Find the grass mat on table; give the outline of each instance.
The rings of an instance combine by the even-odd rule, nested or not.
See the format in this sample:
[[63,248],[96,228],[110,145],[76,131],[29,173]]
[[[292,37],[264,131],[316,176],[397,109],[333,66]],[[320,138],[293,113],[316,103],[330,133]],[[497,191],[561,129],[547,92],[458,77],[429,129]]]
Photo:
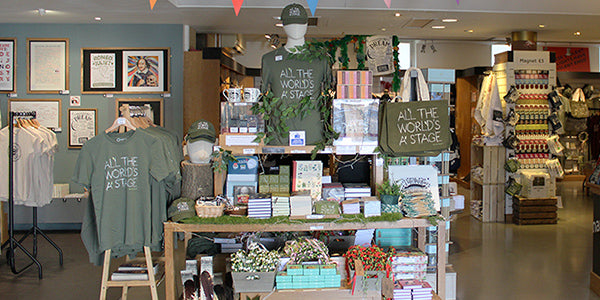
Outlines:
[[283,216],[279,216],[265,219],[261,219],[235,216],[228,216],[226,215],[213,218],[201,218],[197,216],[181,220],[180,223],[191,224],[287,224],[310,223],[327,223],[331,222],[338,223],[349,223],[353,222],[360,223],[374,222],[397,221],[403,218],[402,213],[385,213],[380,216],[370,217],[365,218],[364,215],[357,214],[355,215],[350,215],[344,214],[340,217],[335,219],[296,219],[290,220],[289,217]]

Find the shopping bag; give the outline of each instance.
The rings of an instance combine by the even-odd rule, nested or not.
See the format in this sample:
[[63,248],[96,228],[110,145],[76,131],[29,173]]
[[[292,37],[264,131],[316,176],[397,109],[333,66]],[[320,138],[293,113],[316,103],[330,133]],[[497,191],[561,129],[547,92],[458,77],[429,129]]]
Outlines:
[[579,119],[585,118],[589,117],[589,112],[588,107],[585,101],[585,97],[584,93],[581,88],[577,88],[573,94],[569,102],[570,106],[570,111],[569,113],[571,117]]
[[[449,128],[449,113],[447,101],[430,101],[428,89],[421,71],[416,68],[410,68],[405,74],[400,94],[400,99],[396,98],[393,102],[382,103],[379,116],[380,124],[379,148],[382,153],[392,156],[436,156],[442,151],[448,149],[451,144],[452,140]],[[408,101],[411,93],[411,74],[414,70],[417,75],[417,93],[418,101]]]

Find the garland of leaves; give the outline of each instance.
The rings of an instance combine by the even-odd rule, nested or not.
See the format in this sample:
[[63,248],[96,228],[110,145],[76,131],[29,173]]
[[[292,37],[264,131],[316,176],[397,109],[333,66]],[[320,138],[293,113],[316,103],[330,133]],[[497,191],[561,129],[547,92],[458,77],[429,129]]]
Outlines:
[[357,65],[357,69],[362,70],[366,70],[365,66],[366,56],[365,52],[366,36],[358,36],[357,41],[357,49],[356,53]]
[[392,89],[395,93],[399,92],[400,86],[400,68],[399,63],[398,52],[399,48],[398,47],[399,41],[398,37],[394,35],[392,38],[393,52],[393,58],[394,70],[392,82]]

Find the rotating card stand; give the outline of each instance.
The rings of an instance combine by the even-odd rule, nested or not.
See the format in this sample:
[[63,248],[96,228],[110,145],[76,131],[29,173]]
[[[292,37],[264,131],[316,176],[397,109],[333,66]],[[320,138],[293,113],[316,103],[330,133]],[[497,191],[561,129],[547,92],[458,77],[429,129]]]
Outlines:
[[[43,279],[42,266],[37,259],[37,238],[38,234],[48,241],[57,251],[59,255],[59,262],[62,267],[63,263],[63,251],[38,227],[37,220],[37,207],[33,207],[33,227],[17,241],[14,231],[14,176],[13,172],[14,166],[13,161],[14,153],[13,149],[14,145],[14,123],[16,119],[25,118],[36,118],[36,112],[9,112],[9,137],[8,166],[9,174],[8,179],[9,191],[8,204],[9,208],[8,215],[9,236],[7,241],[1,246],[2,250],[6,248],[6,253],[7,261],[11,269],[14,274],[19,274],[26,270],[34,264],[37,266],[39,279]],[[15,259],[15,250],[20,249],[32,261],[21,269],[17,269]],[[21,244],[29,235],[33,236],[32,254]]]

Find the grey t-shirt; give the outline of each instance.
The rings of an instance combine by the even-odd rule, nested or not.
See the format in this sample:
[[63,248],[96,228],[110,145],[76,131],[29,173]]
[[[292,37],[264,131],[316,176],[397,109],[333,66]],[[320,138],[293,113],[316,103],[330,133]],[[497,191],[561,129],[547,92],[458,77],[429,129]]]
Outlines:
[[[323,90],[323,82],[331,80],[331,68],[326,60],[314,60],[311,62],[298,60],[289,58],[290,53],[285,48],[281,47],[262,56],[262,85],[261,89],[263,93],[271,91],[275,97],[281,98],[284,103],[291,103],[298,102],[306,96],[309,95],[314,102]],[[306,133],[306,144],[315,144],[322,140],[322,122],[319,110],[311,111],[303,120],[299,117],[290,119],[286,122],[291,130],[304,130]],[[288,136],[275,138],[278,144],[287,144]]]

